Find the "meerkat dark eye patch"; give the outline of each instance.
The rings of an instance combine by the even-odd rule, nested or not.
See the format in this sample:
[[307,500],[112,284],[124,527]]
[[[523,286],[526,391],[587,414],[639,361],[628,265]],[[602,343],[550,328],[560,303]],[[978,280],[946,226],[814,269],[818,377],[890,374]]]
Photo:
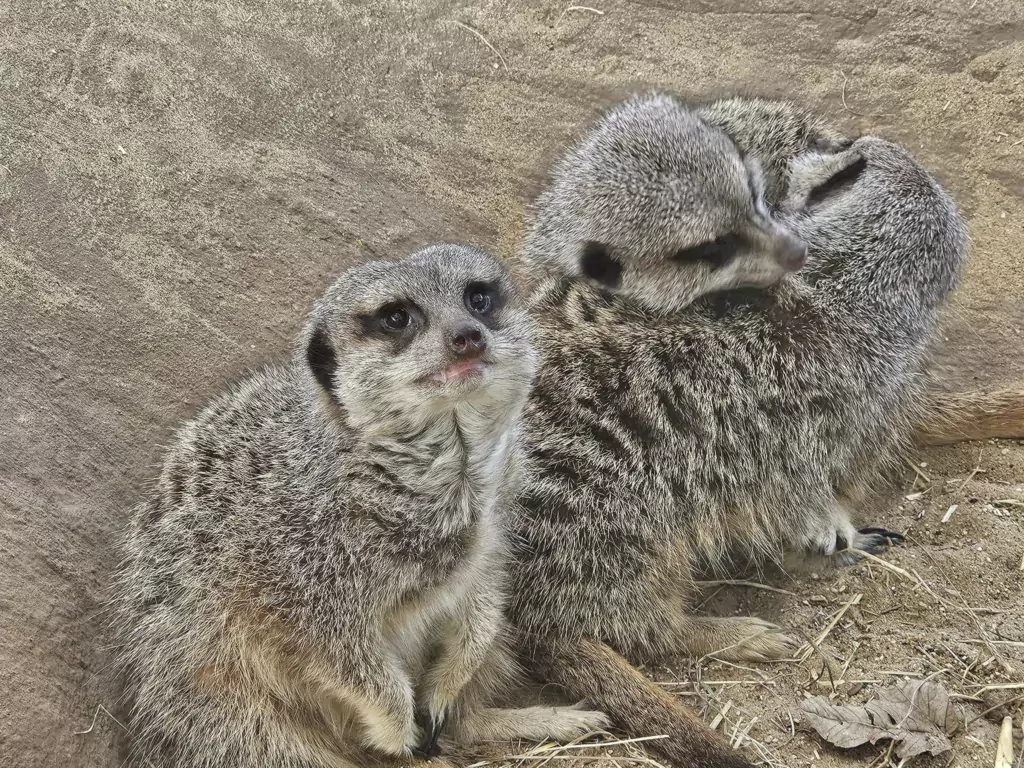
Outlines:
[[330,395],[332,399],[336,399],[333,388],[334,384],[333,376],[337,368],[337,358],[334,350],[330,343],[326,330],[321,326],[317,326],[313,331],[306,349],[306,360],[317,381]]
[[738,235],[725,235],[715,239],[686,248],[680,249],[672,255],[671,260],[679,264],[700,263],[706,263],[713,271],[722,268],[729,264],[738,254],[745,243],[742,237]]
[[397,334],[401,333],[411,326],[414,321],[414,315],[410,307],[401,302],[392,302],[382,306],[373,314],[360,316],[364,331],[371,332],[375,331],[387,334]]
[[807,197],[806,206],[811,207],[821,203],[830,197],[834,196],[851,187],[862,173],[867,166],[867,160],[863,157],[859,157],[841,170],[836,173],[823,183],[813,188]]
[[484,317],[491,316],[501,305],[501,293],[497,284],[483,281],[473,281],[468,284],[464,293],[463,300],[466,308],[475,314]]
[[622,264],[613,257],[605,245],[595,241],[588,241],[584,243],[582,254],[579,261],[579,269],[584,276],[609,288],[617,288],[621,283],[623,269]]

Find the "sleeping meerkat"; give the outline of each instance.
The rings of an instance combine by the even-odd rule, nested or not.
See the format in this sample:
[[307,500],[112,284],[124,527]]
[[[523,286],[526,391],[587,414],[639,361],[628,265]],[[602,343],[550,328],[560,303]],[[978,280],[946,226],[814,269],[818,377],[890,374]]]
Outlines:
[[[732,97],[701,105],[695,109],[704,119],[728,133],[744,152],[759,162],[764,176],[766,201],[774,210],[780,206],[788,193],[791,162],[798,156],[812,150],[837,151],[849,148],[853,141],[827,120],[790,101],[753,98]],[[1024,438],[1024,389],[1018,386],[987,392],[975,391],[947,392],[928,391],[924,397],[915,427],[915,442],[921,446],[947,444],[970,440]]]
[[806,246],[771,215],[764,199],[764,178],[757,161],[741,153],[732,138],[668,95],[654,94],[628,100],[608,111],[556,165],[550,184],[541,192],[534,206],[536,214],[523,246],[524,262],[541,273],[579,277],[632,298],[643,310],[669,314],[704,294],[746,286],[768,286],[805,264]]
[[[657,661],[678,653],[743,661],[783,658],[796,647],[778,628],[757,619],[694,617],[685,606],[695,572],[725,568],[733,557],[779,560],[787,549],[819,547],[832,556],[838,544],[873,552],[887,544],[888,531],[849,531],[836,494],[874,466],[909,432],[919,391],[921,361],[938,303],[954,286],[965,256],[966,232],[952,201],[908,153],[869,138],[798,167],[783,221],[770,214],[759,163],[733,140],[670,96],[639,96],[611,109],[556,167],[551,185],[538,197],[536,219],[523,248],[527,262],[550,275],[531,305],[540,325],[541,367],[525,417],[530,470],[522,495],[511,578],[510,617],[523,634],[526,654],[546,678],[590,699],[631,731],[668,733],[671,738],[651,744],[681,765],[744,765],[680,708],[652,693],[623,663],[609,662],[610,646],[635,662]],[[809,280],[793,273],[810,260]]]
[[371,753],[396,756],[433,752],[440,730],[457,740],[571,738],[605,724],[603,714],[572,708],[491,709],[489,698],[515,669],[503,646],[504,509],[514,496],[522,411],[538,360],[531,342],[534,326],[501,264],[471,247],[437,244],[404,259],[369,262],[346,271],[313,307],[292,364],[267,367],[231,387],[181,430],[164,463],[157,493],[138,509],[127,535],[125,559],[116,580],[114,606],[139,762],[163,766],[346,766]]

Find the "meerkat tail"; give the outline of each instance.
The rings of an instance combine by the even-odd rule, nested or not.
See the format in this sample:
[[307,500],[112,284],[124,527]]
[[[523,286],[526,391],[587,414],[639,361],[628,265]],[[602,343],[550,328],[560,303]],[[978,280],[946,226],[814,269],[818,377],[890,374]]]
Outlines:
[[959,442],[997,438],[1014,439],[1024,438],[1024,388],[1019,387],[987,392],[965,392],[946,394],[935,393],[931,395],[924,418],[918,428],[916,440],[919,445],[926,446],[953,444]]
[[568,640],[549,638],[544,644],[535,646],[531,660],[535,669],[545,681],[561,686],[571,697],[588,699],[589,704],[607,713],[629,737],[666,736],[646,743],[648,747],[681,768],[751,768],[751,763],[732,750],[689,709],[604,643],[590,639]]

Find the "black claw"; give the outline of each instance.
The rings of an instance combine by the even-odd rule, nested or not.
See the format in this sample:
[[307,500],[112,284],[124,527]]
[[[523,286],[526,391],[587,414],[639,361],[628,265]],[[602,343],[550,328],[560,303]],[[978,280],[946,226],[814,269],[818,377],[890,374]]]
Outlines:
[[430,760],[440,755],[440,747],[436,743],[432,745],[425,745],[422,747],[413,747],[412,752],[413,756],[422,760]]
[[424,731],[424,736],[420,745],[412,750],[415,757],[428,760],[441,755],[441,750],[438,742],[442,729],[444,718],[436,719],[432,717],[422,715],[416,719]]
[[867,535],[874,535],[879,536],[891,542],[899,544],[905,542],[905,538],[902,534],[879,527],[868,527],[859,529],[859,533]]

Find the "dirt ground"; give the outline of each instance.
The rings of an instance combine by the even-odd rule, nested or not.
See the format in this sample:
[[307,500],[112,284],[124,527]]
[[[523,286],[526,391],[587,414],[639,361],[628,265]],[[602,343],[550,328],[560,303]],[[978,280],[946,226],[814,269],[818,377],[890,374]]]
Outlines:
[[[975,247],[967,279],[949,309],[941,379],[946,386],[995,386],[1020,380],[1024,366],[1024,5],[1018,0],[721,0],[560,3],[357,1],[175,3],[168,0],[16,0],[0,5],[0,634],[0,764],[7,766],[116,766],[121,760],[116,687],[109,674],[101,605],[121,525],[144,493],[169,431],[229,379],[260,361],[285,353],[310,302],[344,264],[442,239],[472,241],[514,261],[526,203],[555,151],[607,96],[636,84],[660,84],[696,96],[734,92],[791,97],[829,114],[851,131],[879,131],[910,146],[949,187],[969,217]],[[861,701],[897,677],[934,675],[957,693],[970,719],[992,705],[985,685],[1018,684],[1004,695],[1024,694],[1024,505],[1024,445],[986,443],[910,456],[918,468],[862,511],[866,520],[910,532],[911,545],[888,558],[930,587],[876,565],[776,584],[794,595],[741,587],[707,591],[704,610],[753,612],[817,636],[834,615],[859,594],[819,647],[847,668],[836,688],[836,701]],[[659,672],[666,681],[704,680],[673,687],[712,716],[730,700],[726,729],[752,724],[744,748],[779,765],[870,766],[884,749],[875,746],[841,753],[806,733],[791,737],[789,715],[806,695],[833,691],[814,680],[822,664],[816,653],[805,663],[738,669],[718,665]],[[996,727],[984,716],[955,738],[955,765],[992,765]]]

